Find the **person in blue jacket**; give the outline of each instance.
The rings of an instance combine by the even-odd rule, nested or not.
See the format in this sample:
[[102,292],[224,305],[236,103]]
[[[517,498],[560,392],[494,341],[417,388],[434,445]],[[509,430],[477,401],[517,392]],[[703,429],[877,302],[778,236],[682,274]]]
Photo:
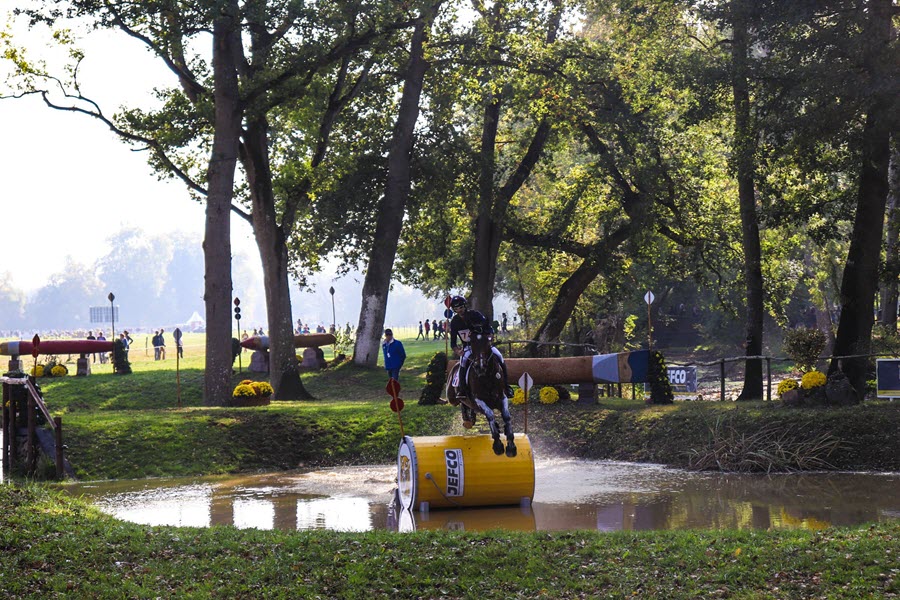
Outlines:
[[400,370],[405,361],[406,355],[405,350],[402,344],[399,340],[394,339],[393,334],[391,329],[385,329],[384,334],[384,341],[382,345],[384,360],[384,368],[388,373],[389,377],[399,381],[399,376]]

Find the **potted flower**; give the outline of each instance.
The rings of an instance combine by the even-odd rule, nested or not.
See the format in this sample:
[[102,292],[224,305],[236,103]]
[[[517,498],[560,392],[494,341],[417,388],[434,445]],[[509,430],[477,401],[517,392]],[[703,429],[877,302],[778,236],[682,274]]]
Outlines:
[[808,406],[815,406],[825,404],[825,386],[827,379],[825,374],[817,370],[813,370],[804,374],[800,383],[801,395],[803,396],[804,404]]
[[800,403],[800,391],[799,393],[800,384],[796,379],[788,378],[780,382],[777,389],[777,394],[784,404],[790,406],[796,405]]
[[232,395],[231,406],[263,406],[269,404],[274,391],[272,386],[267,382],[262,381],[242,380],[235,388]]
[[520,388],[517,388],[514,393],[514,395],[510,402],[514,405],[521,405],[526,403],[526,399],[525,397],[524,390]]
[[554,404],[559,400],[560,396],[558,391],[552,386],[545,386],[541,388],[539,395],[539,401],[544,404]]

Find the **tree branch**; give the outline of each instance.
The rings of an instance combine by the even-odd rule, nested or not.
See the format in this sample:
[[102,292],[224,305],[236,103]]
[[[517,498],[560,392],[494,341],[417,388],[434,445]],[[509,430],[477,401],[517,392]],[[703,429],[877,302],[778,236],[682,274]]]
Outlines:
[[[200,96],[209,96],[209,90],[199,83],[193,73],[189,70],[183,55],[183,47],[180,38],[175,45],[176,53],[174,58],[147,36],[136,31],[126,24],[114,7],[108,6],[114,22],[117,27],[128,35],[140,41],[154,52],[178,78],[183,90],[192,103],[196,103]],[[179,37],[181,33],[179,29]]]
[[571,240],[565,239],[553,234],[538,234],[525,232],[515,229],[509,224],[506,225],[504,238],[508,241],[524,246],[556,250],[575,255],[584,258],[590,256],[594,248],[594,244],[589,245]]

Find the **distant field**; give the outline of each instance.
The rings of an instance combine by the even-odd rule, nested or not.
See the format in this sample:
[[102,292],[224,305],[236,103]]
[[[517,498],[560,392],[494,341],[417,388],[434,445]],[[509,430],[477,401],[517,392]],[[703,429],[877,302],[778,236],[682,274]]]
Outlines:
[[[175,368],[177,350],[170,331],[165,332],[166,349],[165,359],[157,361],[154,356],[154,349],[152,343],[153,333],[130,334],[133,340],[129,353],[129,360],[135,370]],[[185,333],[183,337],[183,358],[178,361],[181,368],[190,369],[203,368],[206,354],[206,337],[204,333]],[[416,341],[417,327],[399,327],[394,329],[395,337],[403,342],[409,355],[432,353],[445,348],[446,344],[444,340]],[[112,366],[109,362],[101,364],[98,357],[91,367],[94,373],[112,373]],[[333,346],[323,346],[322,348],[326,361],[334,358]],[[242,366],[246,367],[250,359],[251,351],[245,349],[241,357]],[[74,365],[78,356],[72,355],[68,357],[61,357],[66,364]],[[29,357],[22,357],[29,369],[33,364],[33,359]],[[46,362],[47,356],[38,357],[38,364]],[[0,342],[12,339],[0,337]],[[0,363],[5,371],[6,363]],[[303,351],[299,348],[298,355]]]

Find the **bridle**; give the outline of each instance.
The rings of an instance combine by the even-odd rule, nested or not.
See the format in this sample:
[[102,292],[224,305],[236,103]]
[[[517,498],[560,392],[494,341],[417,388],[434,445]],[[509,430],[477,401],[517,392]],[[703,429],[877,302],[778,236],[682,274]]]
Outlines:
[[491,349],[493,336],[488,333],[477,333],[473,332],[471,345],[472,347],[472,366],[475,373],[478,377],[482,377],[487,373],[493,358],[493,353]]

